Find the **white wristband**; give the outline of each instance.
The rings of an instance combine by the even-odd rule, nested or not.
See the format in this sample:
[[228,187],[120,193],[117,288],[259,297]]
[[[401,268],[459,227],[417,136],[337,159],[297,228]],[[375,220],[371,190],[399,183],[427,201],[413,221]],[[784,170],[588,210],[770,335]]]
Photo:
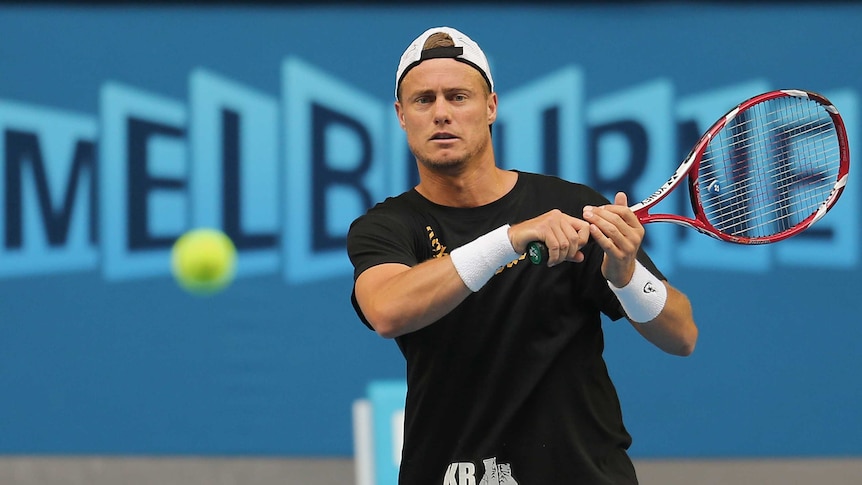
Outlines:
[[608,285],[616,295],[628,317],[633,321],[639,323],[645,323],[654,319],[660,314],[666,303],[667,297],[667,289],[663,282],[656,277],[637,260],[636,266],[630,282],[625,286],[619,289],[608,281]]
[[511,262],[520,256],[513,248],[508,236],[508,230],[510,226],[506,224],[466,244],[451,251],[450,256],[457,272],[465,284],[471,291],[475,292],[482,288],[494,275],[499,268]]

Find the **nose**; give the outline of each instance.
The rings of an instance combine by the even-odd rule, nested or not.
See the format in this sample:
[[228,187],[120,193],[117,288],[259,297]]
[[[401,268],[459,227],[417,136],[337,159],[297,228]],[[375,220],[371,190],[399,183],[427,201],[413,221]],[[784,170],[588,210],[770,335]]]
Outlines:
[[451,115],[448,104],[445,99],[439,99],[435,101],[434,112],[434,121],[435,125],[447,124],[451,122]]

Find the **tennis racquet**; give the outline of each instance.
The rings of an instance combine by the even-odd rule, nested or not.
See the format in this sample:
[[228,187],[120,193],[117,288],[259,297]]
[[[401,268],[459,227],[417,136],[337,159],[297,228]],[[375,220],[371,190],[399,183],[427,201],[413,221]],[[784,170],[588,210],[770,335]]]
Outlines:
[[[802,232],[824,216],[839,198],[846,184],[849,171],[849,148],[844,124],[838,110],[822,95],[802,90],[779,90],[757,95],[736,106],[709,128],[669,180],[650,196],[630,208],[642,223],[669,222],[688,227],[721,240],[746,245],[773,243]],[[672,214],[649,214],[650,210],[687,179],[693,218]],[[540,240],[528,244],[527,256],[536,265],[548,260],[547,248]]]

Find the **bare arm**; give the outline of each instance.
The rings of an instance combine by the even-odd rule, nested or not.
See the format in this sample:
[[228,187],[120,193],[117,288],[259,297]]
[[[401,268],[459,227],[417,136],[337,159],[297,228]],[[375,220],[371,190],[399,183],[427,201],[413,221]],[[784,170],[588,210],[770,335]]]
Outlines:
[[654,320],[644,324],[630,321],[632,325],[642,336],[662,350],[670,354],[682,356],[689,356],[694,350],[698,335],[698,330],[693,319],[692,308],[688,299],[683,293],[664,282],[668,290],[668,297],[664,308]]
[[[612,205],[585,208],[584,219],[590,223],[590,233],[605,252],[602,271],[606,279],[618,289],[627,285],[631,279],[635,269],[636,257],[645,232],[643,227],[627,205],[627,197],[622,193],[618,193]],[[689,300],[683,293],[664,282],[667,289],[667,299],[664,307],[654,319],[645,323],[631,322],[639,333],[662,350],[671,354],[687,356],[693,352],[698,336],[698,332]]]
[[449,256],[426,261],[413,267],[395,263],[382,264],[368,269],[359,276],[355,283],[356,298],[365,317],[378,334],[386,338],[393,338],[423,328],[446,315],[466,298],[471,293],[456,271]]
[[[447,256],[426,261],[413,267],[394,263],[381,264],[365,270],[355,281],[355,295],[364,316],[378,334],[389,339],[424,328],[447,314],[472,293],[456,269],[452,257]],[[579,251],[589,237],[589,224],[582,220],[567,215],[558,210],[552,210],[547,213],[509,228],[507,234],[503,234],[503,243],[514,248],[514,258],[523,253],[527,244],[534,240],[546,241],[551,251],[551,263],[555,264],[564,260],[583,261],[583,254]],[[496,266],[488,269],[495,272]]]
[[[394,263],[381,264],[364,271],[357,279],[355,285],[356,298],[365,317],[378,334],[387,338],[397,337],[426,327],[449,313],[471,293],[457,272],[450,257],[434,258],[413,267]],[[558,210],[553,210],[538,217],[511,227],[507,233],[516,252],[523,252],[530,241],[543,240],[550,249],[549,266],[565,261],[582,262],[584,257],[580,250],[590,236],[603,239],[599,243],[605,251],[603,273],[608,280],[622,287],[631,279],[636,254],[643,236],[643,228],[625,204],[621,206],[606,206],[585,212],[585,218],[592,218],[592,223],[566,215]],[[648,324],[635,324],[639,332],[664,351],[679,355],[689,355],[693,349],[697,336],[690,305],[685,295],[668,285],[668,298],[662,312]],[[617,242],[603,234],[603,230],[613,235]],[[631,222],[625,211],[634,219],[634,226],[628,226]],[[617,244],[626,249],[618,249]]]

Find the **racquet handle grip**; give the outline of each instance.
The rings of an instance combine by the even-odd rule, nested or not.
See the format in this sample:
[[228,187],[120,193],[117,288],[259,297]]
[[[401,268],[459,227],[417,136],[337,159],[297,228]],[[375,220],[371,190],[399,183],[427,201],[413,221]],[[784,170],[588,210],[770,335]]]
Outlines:
[[537,265],[545,263],[549,258],[549,253],[546,245],[540,241],[533,241],[527,245],[527,256],[533,265]]

